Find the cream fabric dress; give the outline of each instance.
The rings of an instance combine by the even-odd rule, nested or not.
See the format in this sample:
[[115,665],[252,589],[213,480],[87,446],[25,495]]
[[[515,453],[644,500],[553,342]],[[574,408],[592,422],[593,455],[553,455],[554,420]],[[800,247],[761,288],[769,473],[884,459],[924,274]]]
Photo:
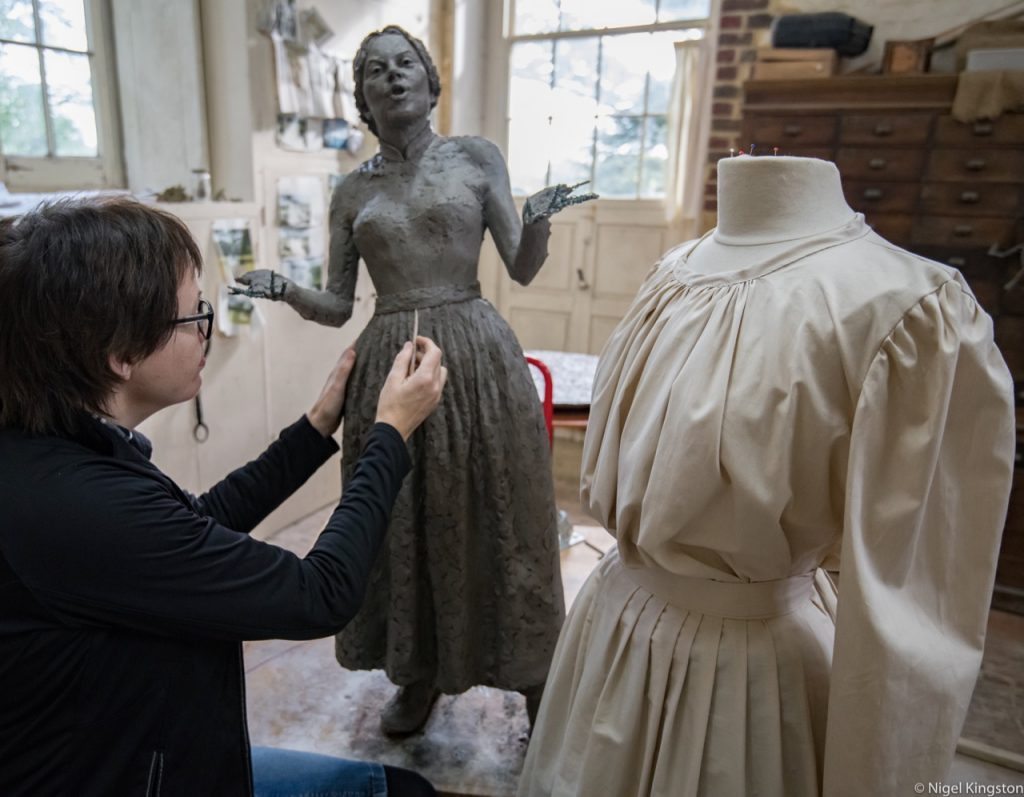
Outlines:
[[[1011,477],[1014,441],[1011,378],[993,342],[992,324],[957,271],[898,249],[872,233],[859,215],[848,226],[793,243],[789,250],[753,268],[708,276],[687,269],[689,243],[669,252],[652,272],[600,358],[583,458],[582,501],[619,542],[585,584],[563,628],[521,780],[519,795],[811,796],[894,797],[913,794],[914,783],[941,780],[949,767],[980,664],[987,613]],[[839,552],[841,592],[819,568]]]

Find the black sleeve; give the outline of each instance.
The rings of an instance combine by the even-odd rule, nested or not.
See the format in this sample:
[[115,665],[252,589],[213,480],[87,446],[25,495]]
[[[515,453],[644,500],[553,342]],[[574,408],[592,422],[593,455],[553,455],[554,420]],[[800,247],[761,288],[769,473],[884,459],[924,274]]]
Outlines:
[[233,530],[248,533],[299,488],[328,459],[339,449],[333,438],[324,438],[312,425],[304,414],[300,420],[283,430],[276,441],[259,457],[233,472],[207,492],[192,501],[197,513],[211,518]]
[[[123,470],[92,468],[74,486],[78,501],[69,507],[66,484],[39,519],[41,534],[8,552],[11,566],[33,594],[67,624],[125,628],[177,636],[201,636],[237,640],[272,638],[305,639],[325,636],[340,630],[356,613],[364,596],[368,574],[384,538],[390,512],[411,462],[402,436],[391,426],[377,423],[372,430],[340,502],[311,551],[302,559],[283,549],[239,533],[194,512],[156,480],[134,475],[126,481]],[[69,514],[76,524],[69,528]]]

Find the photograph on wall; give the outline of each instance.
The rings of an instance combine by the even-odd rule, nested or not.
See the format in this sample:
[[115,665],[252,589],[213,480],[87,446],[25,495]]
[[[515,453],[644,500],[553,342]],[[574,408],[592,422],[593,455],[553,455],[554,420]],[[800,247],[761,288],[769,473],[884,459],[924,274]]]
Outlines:
[[324,241],[325,232],[323,228],[296,228],[280,227],[279,232],[279,253],[281,260],[281,269],[284,275],[301,287],[318,290],[322,289],[322,276],[325,250]]
[[318,119],[309,119],[292,114],[279,114],[277,118],[276,137],[276,143],[283,149],[296,152],[319,152],[324,148],[323,127]]
[[248,329],[253,323],[253,316],[256,311],[255,304],[248,296],[230,294],[227,284],[221,284],[218,289],[216,319],[217,329],[219,333],[227,337],[235,337],[241,329]]
[[349,137],[349,124],[343,119],[323,119],[323,147],[331,149],[346,149]]
[[243,273],[254,270],[255,264],[250,226],[248,219],[217,219],[212,223],[212,235],[217,248],[218,256],[225,278],[232,280]]
[[325,222],[325,203],[321,178],[317,176],[280,177],[277,182],[278,194],[278,224],[283,227],[298,228],[323,227]]
[[249,220],[244,218],[213,220],[211,232],[217,251],[221,279],[217,299],[217,328],[220,333],[229,337],[237,334],[238,328],[250,325],[255,305],[248,297],[229,294],[228,286],[236,284],[236,278],[246,272],[254,270],[256,265],[253,247],[253,239]]

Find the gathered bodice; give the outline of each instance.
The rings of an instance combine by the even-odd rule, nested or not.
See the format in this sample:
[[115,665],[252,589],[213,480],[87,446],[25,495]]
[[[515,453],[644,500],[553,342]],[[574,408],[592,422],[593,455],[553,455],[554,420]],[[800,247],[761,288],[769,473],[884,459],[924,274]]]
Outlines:
[[[850,498],[851,460],[859,437],[891,420],[873,409],[876,392],[887,388],[867,379],[872,366],[890,369],[893,359],[914,364],[916,340],[933,340],[936,314],[951,330],[981,335],[988,322],[957,272],[899,250],[872,234],[860,215],[844,228],[795,243],[790,249],[740,271],[701,275],[687,268],[688,244],[669,253],[650,277],[604,350],[597,373],[582,471],[582,494],[592,514],[617,536],[626,563],[656,565],[681,575],[711,579],[769,580],[809,572],[841,541]],[[911,339],[910,350],[896,350],[892,335],[897,328]]]

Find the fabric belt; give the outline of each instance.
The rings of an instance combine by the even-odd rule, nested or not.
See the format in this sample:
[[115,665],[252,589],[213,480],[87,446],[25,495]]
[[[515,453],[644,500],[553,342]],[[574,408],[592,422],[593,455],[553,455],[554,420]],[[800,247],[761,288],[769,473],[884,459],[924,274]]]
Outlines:
[[478,281],[468,285],[447,285],[415,288],[396,293],[378,295],[376,299],[375,315],[379,315],[438,306],[481,298],[480,285]]
[[745,620],[766,619],[791,613],[809,601],[814,593],[814,572],[778,580],[751,582],[727,582],[681,576],[658,568],[633,568],[620,565],[634,583],[667,603],[684,610],[725,618]]

